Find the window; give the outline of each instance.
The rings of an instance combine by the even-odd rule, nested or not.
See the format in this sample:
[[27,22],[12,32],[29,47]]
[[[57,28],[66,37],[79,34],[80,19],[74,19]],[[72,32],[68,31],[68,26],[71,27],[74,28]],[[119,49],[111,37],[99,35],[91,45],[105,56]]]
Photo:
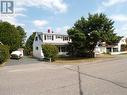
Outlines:
[[118,48],[113,48],[113,52],[118,52]]
[[56,39],[62,39],[62,36],[58,35],[56,35]]
[[69,39],[69,37],[64,36],[63,39],[63,41],[68,41]]
[[46,40],[46,35],[44,35],[44,40]]
[[54,36],[52,35],[44,35],[44,40],[54,40]]
[[36,36],[35,41],[38,41],[38,37],[37,38]]
[[67,52],[67,46],[58,46],[59,52]]
[[52,36],[51,35],[47,35],[47,40],[52,40]]
[[36,50],[38,50],[38,47],[36,47]]
[[61,51],[64,52],[65,52],[65,47],[61,47]]
[[69,40],[70,41],[71,41],[70,37]]
[[52,40],[54,40],[54,36],[52,34]]
[[58,50],[59,48],[59,52],[61,52],[61,49],[59,45]]
[[66,46],[62,46],[61,49],[62,52],[67,52],[67,47]]

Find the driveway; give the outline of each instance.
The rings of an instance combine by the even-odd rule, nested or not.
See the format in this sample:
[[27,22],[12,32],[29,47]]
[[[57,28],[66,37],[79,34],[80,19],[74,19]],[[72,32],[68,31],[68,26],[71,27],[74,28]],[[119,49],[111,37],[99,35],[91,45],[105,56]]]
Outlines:
[[40,63],[36,64],[25,64],[19,65],[7,66],[0,68],[0,95],[127,95],[127,58],[126,54],[125,56],[117,56],[114,60],[110,60],[101,62],[79,64],[73,65],[61,65]]
[[27,56],[22,57],[24,58],[18,59],[9,59],[5,65],[8,66],[19,65],[23,64],[27,64],[38,63],[43,62],[38,60],[39,59],[34,59],[34,58]]

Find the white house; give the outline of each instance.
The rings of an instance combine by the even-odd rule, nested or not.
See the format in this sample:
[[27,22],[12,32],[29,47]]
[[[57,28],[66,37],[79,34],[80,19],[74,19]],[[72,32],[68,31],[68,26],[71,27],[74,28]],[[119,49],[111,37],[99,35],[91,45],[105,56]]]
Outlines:
[[98,54],[107,53],[106,44],[105,42],[100,42],[102,43],[98,42],[95,48],[95,53]]
[[127,53],[126,47],[122,47],[127,45],[126,39],[127,41],[127,38],[122,38],[117,45],[116,45],[112,48],[111,49],[111,55],[122,54]]
[[45,44],[49,44],[56,45],[58,47],[59,51],[59,55],[66,55],[67,51],[67,48],[68,42],[71,42],[71,39],[67,36],[69,35],[58,34],[54,33],[49,30],[48,31],[47,33],[40,32],[36,32],[35,38],[33,44],[33,56],[37,58],[44,58],[44,55],[42,49],[42,45]]
[[113,55],[118,54],[127,53],[127,52],[123,47],[122,49],[122,45],[127,45],[126,40],[126,38],[123,38],[119,41],[120,42],[115,45],[106,45],[105,41],[104,43],[103,41],[100,46],[98,43],[95,49],[95,53],[98,54],[105,53],[109,53]]

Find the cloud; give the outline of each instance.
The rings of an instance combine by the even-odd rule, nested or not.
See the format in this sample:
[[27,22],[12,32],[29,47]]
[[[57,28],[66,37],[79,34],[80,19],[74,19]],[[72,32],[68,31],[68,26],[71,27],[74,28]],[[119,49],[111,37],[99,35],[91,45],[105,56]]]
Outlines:
[[[11,15],[3,15],[2,17],[0,13],[0,20],[7,21],[15,25],[23,25],[23,24],[18,22],[21,21],[17,18],[20,17],[25,17],[27,16],[23,13],[28,10],[26,9],[29,7],[35,7],[44,9],[48,9],[56,12],[62,13],[67,11],[67,4],[63,2],[65,1],[62,0],[14,0],[15,7],[14,9],[15,13],[14,14],[10,16]],[[47,23],[46,21],[41,22],[43,21],[38,22],[40,21],[35,21],[35,24],[39,26],[40,24],[40,26]]]
[[18,16],[24,16],[26,15],[18,14],[15,14],[11,15],[1,15],[0,20],[9,22],[10,23],[17,26],[20,25],[20,26],[24,26],[24,24],[19,22],[16,18]]
[[33,23],[35,26],[40,27],[46,26],[48,23],[48,21],[44,20],[34,20]]
[[125,23],[125,24],[121,26],[116,29],[115,28],[115,32],[119,34],[121,36],[127,37],[127,23]]
[[67,11],[67,4],[63,2],[65,1],[61,0],[19,0],[17,1],[16,2],[16,6],[20,8],[29,7],[45,8],[47,8],[51,10],[55,10],[53,11],[58,12],[62,13]]
[[120,14],[116,15],[118,14],[110,16],[110,18],[114,20],[114,22],[115,20],[117,24],[115,25],[119,26],[115,29],[115,32],[119,34],[120,36],[124,36],[127,37],[127,15]]
[[14,9],[14,13],[12,14],[0,14],[0,20],[5,21],[6,21],[17,26],[20,25],[20,26],[24,26],[24,24],[20,22],[19,21],[17,18],[18,17],[27,17],[24,13],[23,15],[23,11],[27,11],[26,10],[25,8],[21,8],[15,7]]
[[95,12],[96,13],[100,13],[105,11],[105,8],[101,6],[99,6]]
[[99,5],[97,9],[97,10],[94,11],[98,13],[105,12],[105,10],[106,10],[110,7],[117,5],[123,4],[123,3],[127,2],[127,0],[103,0]]
[[102,5],[106,7],[114,6],[114,5],[122,3],[127,2],[127,0],[106,0],[108,1],[104,1],[103,0]]
[[127,22],[127,16],[125,15],[121,15],[123,14],[120,15],[116,15],[110,16],[110,18],[116,21],[121,22]]

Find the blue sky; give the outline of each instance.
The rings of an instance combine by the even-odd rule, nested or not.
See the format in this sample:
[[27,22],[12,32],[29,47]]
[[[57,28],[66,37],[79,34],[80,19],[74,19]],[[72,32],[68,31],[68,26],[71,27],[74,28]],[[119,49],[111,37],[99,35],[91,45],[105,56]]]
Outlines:
[[117,35],[126,36],[127,38],[127,10],[126,12],[127,4],[127,0],[14,0],[15,6],[15,13],[12,15],[2,15],[1,13],[0,17],[3,21],[7,21],[15,25],[20,25],[24,28],[27,33],[27,36],[31,35],[33,31],[34,33],[35,31],[42,32],[47,32],[48,29],[50,29],[57,33],[66,33],[66,30],[71,27],[72,27],[75,22],[83,16],[87,19],[88,13],[94,14],[95,13],[99,13],[101,12],[106,14],[108,18],[109,18],[115,21],[114,25],[115,29],[115,32],[119,34]]

